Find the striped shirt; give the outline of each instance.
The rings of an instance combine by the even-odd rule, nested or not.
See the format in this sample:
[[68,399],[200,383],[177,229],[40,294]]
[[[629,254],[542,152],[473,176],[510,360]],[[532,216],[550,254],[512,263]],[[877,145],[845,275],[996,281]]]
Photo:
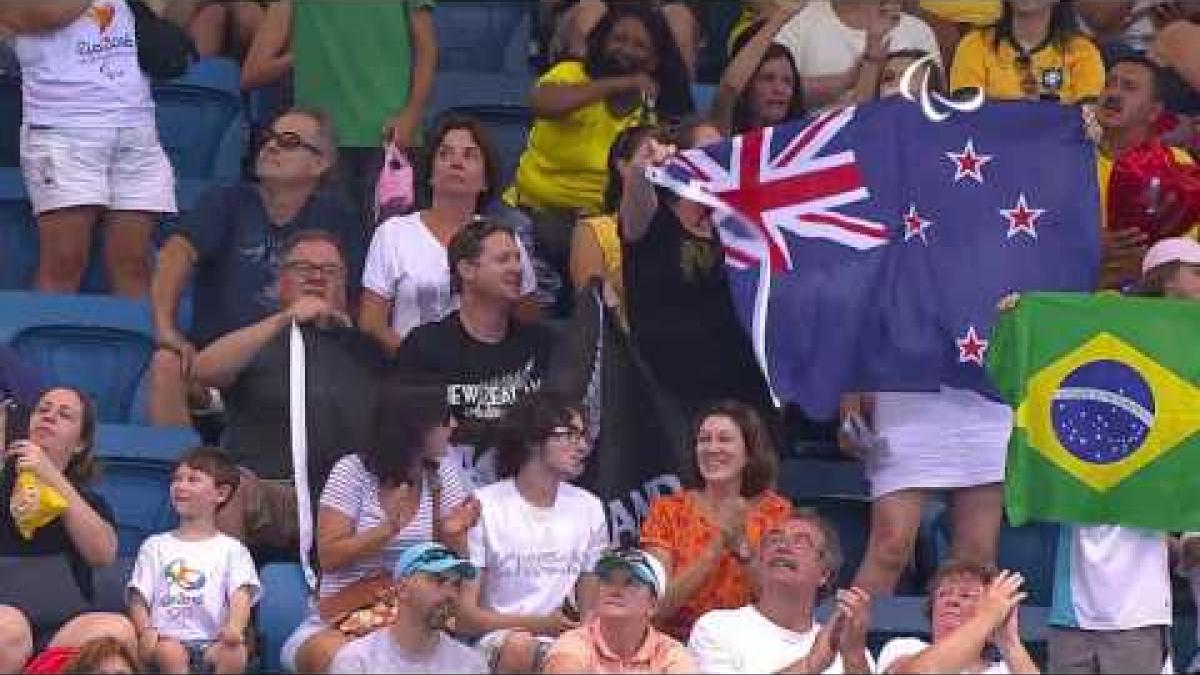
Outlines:
[[[384,520],[384,513],[379,499],[380,487],[378,479],[368,471],[357,452],[345,456],[335,465],[321,495],[320,506],[338,511],[353,520],[356,533],[379,526]],[[430,488],[423,477],[419,507],[414,516],[402,530],[398,532],[382,551],[346,567],[322,572],[320,583],[320,597],[327,597],[369,574],[382,570],[390,571],[403,551],[410,545],[433,540],[433,514]],[[441,517],[445,518],[466,499],[467,494],[456,472],[444,463],[439,469],[442,484]]]

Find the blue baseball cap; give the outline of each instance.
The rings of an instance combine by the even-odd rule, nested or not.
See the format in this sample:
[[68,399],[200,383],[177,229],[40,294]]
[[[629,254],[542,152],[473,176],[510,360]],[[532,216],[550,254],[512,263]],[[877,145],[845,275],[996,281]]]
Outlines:
[[661,599],[665,595],[667,584],[667,575],[664,567],[654,556],[640,549],[632,548],[611,550],[601,555],[595,566],[595,573],[602,577],[613,570],[618,569],[626,569],[634,579],[647,586],[654,592],[655,596]]
[[420,572],[436,575],[454,573],[469,581],[477,576],[477,569],[472,563],[457,556],[454,552],[442,545],[434,542],[425,542],[408,547],[400,556],[394,568],[393,575],[394,579],[403,579]]

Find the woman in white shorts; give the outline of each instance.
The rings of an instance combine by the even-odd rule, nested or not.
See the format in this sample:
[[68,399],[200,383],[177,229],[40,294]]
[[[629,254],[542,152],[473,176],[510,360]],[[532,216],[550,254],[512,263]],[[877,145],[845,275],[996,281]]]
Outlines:
[[17,34],[15,46],[22,73],[23,119],[21,133],[21,159],[27,192],[39,225],[40,257],[35,286],[40,291],[77,293],[87,266],[93,228],[103,214],[107,230],[104,258],[111,290],[120,295],[139,298],[148,294],[151,270],[149,252],[152,233],[159,214],[176,212],[173,169],[159,142],[149,80],[139,67],[134,17],[125,0],[95,0],[90,3],[14,3],[0,10],[0,25]]
[[868,547],[853,584],[875,594],[891,594],[913,555],[926,493],[936,490],[950,491],[951,555],[956,559],[994,565],[1002,516],[1004,467],[1011,426],[1011,410],[1007,405],[989,400],[974,391],[944,387],[934,392],[889,392],[847,397],[842,414],[857,413],[878,436],[863,453],[873,502]]

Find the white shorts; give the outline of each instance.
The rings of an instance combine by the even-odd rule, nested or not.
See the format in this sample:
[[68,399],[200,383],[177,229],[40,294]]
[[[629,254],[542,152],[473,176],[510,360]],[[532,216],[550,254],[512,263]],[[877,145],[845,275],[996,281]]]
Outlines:
[[21,130],[21,162],[28,195],[36,214],[76,206],[100,206],[110,210],[168,213],[176,213],[174,170],[160,144],[156,127],[120,128],[68,128],[25,125]]
[[285,672],[290,673],[298,672],[296,668],[296,657],[300,648],[314,636],[330,628],[318,615],[315,608],[310,606],[309,613],[304,620],[292,633],[281,648],[280,662]]

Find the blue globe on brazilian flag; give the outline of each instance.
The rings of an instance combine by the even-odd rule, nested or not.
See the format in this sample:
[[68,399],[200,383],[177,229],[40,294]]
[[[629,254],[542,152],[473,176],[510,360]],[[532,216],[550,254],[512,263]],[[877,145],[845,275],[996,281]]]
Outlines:
[[1006,475],[1006,504],[1010,521],[1018,525],[1031,520],[1116,524],[1167,531],[1200,529],[1200,302],[1101,295],[1046,293],[1025,296],[1015,309],[1004,313],[995,329],[987,366],[990,376],[1015,411]]

